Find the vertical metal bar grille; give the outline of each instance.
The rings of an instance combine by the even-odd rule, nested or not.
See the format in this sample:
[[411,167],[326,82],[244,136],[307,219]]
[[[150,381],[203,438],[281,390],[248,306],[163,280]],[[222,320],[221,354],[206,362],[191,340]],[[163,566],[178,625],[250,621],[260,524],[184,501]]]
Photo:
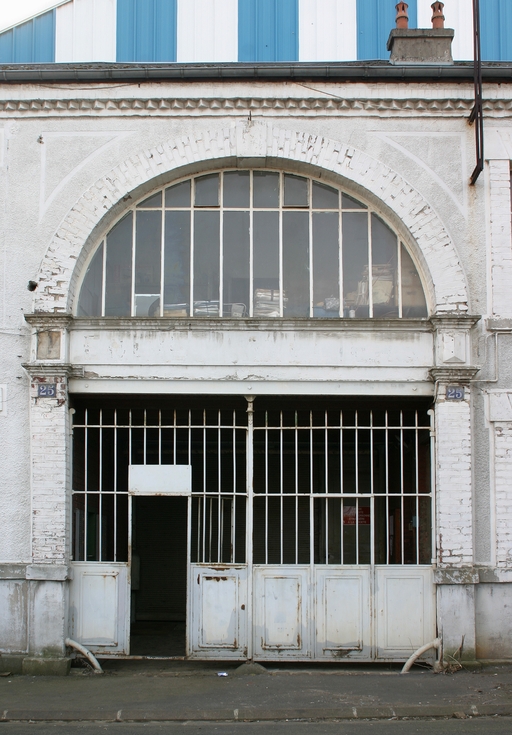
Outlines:
[[[256,399],[252,448],[249,444],[246,410],[191,408],[126,408],[78,409],[73,416],[73,558],[78,561],[128,561],[128,469],[130,464],[188,464],[192,466],[191,533],[191,560],[195,563],[246,563],[247,541],[252,532],[254,564],[431,564],[432,549],[432,507],[430,419],[426,410],[403,408],[371,408],[363,401],[359,408],[304,408],[304,402],[292,407],[259,410]],[[252,527],[247,526],[248,488],[252,488]],[[247,453],[252,451],[252,462],[247,464]],[[249,465],[253,476],[246,476]]]
[[192,561],[202,563],[244,563],[246,555],[246,519],[247,487],[246,468],[247,420],[244,412],[236,410],[170,410],[149,407],[144,409],[86,409],[75,411],[73,428],[73,529],[72,552],[75,561],[128,561],[128,469],[130,464],[188,464],[192,466],[191,550]]
[[391,564],[431,564],[431,502],[430,423],[426,410],[372,410],[365,408],[354,410],[267,410],[259,412],[256,404],[254,436],[254,463],[264,469],[261,474],[255,472],[254,495],[254,564],[331,564],[346,565]]

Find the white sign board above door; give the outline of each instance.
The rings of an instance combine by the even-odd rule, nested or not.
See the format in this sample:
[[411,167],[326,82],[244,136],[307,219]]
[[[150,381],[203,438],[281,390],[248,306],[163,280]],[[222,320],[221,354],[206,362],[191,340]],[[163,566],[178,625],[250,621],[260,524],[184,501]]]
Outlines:
[[155,495],[176,496],[187,496],[191,494],[192,479],[191,474],[191,465],[129,465],[129,494],[149,496]]

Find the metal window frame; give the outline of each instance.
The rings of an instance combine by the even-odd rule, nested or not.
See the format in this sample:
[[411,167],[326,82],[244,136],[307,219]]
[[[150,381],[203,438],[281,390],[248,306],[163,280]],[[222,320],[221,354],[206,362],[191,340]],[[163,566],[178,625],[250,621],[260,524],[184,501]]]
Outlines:
[[[428,301],[421,279],[420,271],[403,239],[389,224],[380,211],[364,202],[365,210],[343,207],[343,194],[353,195],[336,186],[328,184],[338,192],[338,210],[313,206],[313,183],[326,184],[315,178],[282,170],[266,169],[242,169],[250,174],[249,188],[250,196],[249,206],[243,207],[225,207],[223,202],[224,174],[241,170],[228,168],[190,176],[157,189],[123,212],[121,220],[129,211],[132,215],[130,316],[136,317],[136,299],[135,288],[137,212],[152,211],[161,211],[160,273],[159,316],[163,318],[165,307],[165,259],[166,213],[174,211],[190,212],[189,264],[190,286],[189,291],[188,318],[198,318],[205,315],[194,313],[194,265],[195,211],[219,211],[219,304],[217,317],[230,318],[232,314],[224,314],[224,281],[223,228],[224,212],[247,212],[249,216],[249,288],[248,319],[285,318],[284,299],[283,246],[283,215],[288,212],[299,211],[308,213],[309,318],[322,318],[314,316],[314,255],[313,214],[338,212],[338,284],[339,310],[336,318],[344,318],[344,270],[343,215],[358,212],[367,216],[368,294],[368,318],[374,318],[373,292],[374,266],[372,256],[372,216],[376,215],[396,235],[396,280],[395,285],[397,317],[403,318],[403,295],[401,246],[406,248],[416,268],[427,305]],[[279,317],[255,316],[254,291],[254,212],[278,212],[279,221],[278,238]],[[279,206],[262,208],[254,206],[254,173],[260,171],[279,174]],[[195,206],[196,181],[203,175],[219,174],[219,204],[215,206]],[[308,182],[308,206],[292,206],[284,204],[284,188],[286,175],[299,176]],[[170,186],[191,180],[189,207],[166,207],[165,190]],[[101,289],[101,317],[105,316],[106,292],[106,273],[108,238],[111,227],[97,246],[103,248]],[[162,191],[162,206],[147,208],[140,206],[141,202]],[[80,287],[76,304],[79,308],[81,291]],[[87,271],[85,267],[82,282]]]

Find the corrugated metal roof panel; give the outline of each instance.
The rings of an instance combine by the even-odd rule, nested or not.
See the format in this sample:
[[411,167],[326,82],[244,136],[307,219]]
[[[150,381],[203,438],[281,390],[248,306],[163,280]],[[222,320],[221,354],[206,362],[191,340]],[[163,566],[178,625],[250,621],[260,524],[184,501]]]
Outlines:
[[357,55],[356,18],[356,0],[299,0],[299,61],[315,61],[328,60],[332,61],[355,60]]
[[298,0],[238,0],[238,61],[294,61],[298,59]]
[[[389,52],[386,47],[390,31],[396,27],[396,0],[357,0],[357,27],[358,49],[358,59],[362,60],[371,59],[389,59]],[[417,27],[417,0],[409,0],[408,4],[409,24],[410,29]]]
[[236,61],[238,57],[238,0],[180,0],[178,4],[177,61],[181,62],[216,61]]
[[74,0],[62,5],[56,9],[56,39],[55,62],[90,62],[95,61],[116,62],[116,0]]
[[512,60],[512,0],[484,0],[480,5],[481,37],[481,47],[482,57],[484,60],[507,61]]
[[51,10],[0,34],[0,63],[38,63],[53,62],[55,58],[55,11]]
[[176,0],[118,0],[117,13],[117,60],[132,62],[163,62],[176,60],[176,26],[177,9]]

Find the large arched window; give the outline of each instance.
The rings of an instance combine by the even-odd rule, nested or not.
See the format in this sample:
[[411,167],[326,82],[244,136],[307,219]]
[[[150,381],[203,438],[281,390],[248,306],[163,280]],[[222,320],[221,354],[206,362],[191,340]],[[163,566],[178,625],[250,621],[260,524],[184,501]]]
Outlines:
[[255,318],[427,317],[425,296],[416,267],[398,235],[368,205],[339,190],[311,178],[266,170],[228,170],[192,177],[158,191],[132,207],[105,236],[89,262],[78,300],[77,316],[198,317]]

